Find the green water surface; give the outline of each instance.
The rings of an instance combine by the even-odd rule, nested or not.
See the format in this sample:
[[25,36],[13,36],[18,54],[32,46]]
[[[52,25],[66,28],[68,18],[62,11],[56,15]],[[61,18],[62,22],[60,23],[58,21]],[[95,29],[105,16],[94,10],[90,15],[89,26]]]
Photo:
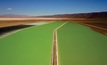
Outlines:
[[10,35],[6,37],[0,39],[0,65],[50,65],[51,63],[52,48],[53,36],[53,31],[54,29],[64,23],[62,22],[55,22],[53,23],[47,24],[39,26],[35,27],[37,26],[31,28],[20,31],[16,33]]
[[58,53],[59,57],[58,56],[59,60],[59,65],[107,65],[107,36],[103,35],[99,33],[95,32],[89,28],[82,25],[81,25],[74,23],[69,23],[71,22],[68,23],[58,30],[58,51],[59,55]]

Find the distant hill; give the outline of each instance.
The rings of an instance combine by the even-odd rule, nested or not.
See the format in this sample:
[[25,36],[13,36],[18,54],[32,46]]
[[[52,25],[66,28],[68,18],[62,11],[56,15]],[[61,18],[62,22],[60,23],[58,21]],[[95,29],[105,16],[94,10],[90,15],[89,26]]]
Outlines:
[[63,14],[53,15],[39,16],[34,16],[20,15],[10,14],[4,15],[0,15],[0,18],[39,18],[37,17],[42,18],[40,17],[45,18],[107,18],[107,12],[93,12],[91,13],[84,13],[70,14]]
[[45,16],[41,16],[39,17],[44,17],[48,18],[46,17],[59,18],[107,18],[107,12],[95,12],[91,13],[83,13],[71,14],[63,14],[55,15]]

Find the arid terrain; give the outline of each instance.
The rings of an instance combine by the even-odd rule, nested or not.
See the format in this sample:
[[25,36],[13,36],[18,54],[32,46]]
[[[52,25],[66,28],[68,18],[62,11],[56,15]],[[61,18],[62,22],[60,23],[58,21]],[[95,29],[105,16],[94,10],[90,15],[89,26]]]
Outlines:
[[8,27],[12,26],[16,26],[25,24],[37,22],[46,21],[52,22],[53,21],[65,21],[74,22],[87,26],[96,31],[103,34],[107,35],[107,12],[96,12],[92,13],[85,13],[71,14],[65,14],[55,15],[41,16],[27,16],[21,15],[23,16],[19,15],[3,15],[5,16],[1,15],[0,16],[0,28]]

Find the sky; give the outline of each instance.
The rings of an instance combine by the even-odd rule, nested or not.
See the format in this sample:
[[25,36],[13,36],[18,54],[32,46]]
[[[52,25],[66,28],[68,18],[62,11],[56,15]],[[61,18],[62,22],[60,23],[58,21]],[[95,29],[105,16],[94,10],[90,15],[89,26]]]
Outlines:
[[103,12],[107,11],[107,0],[0,0],[0,15],[7,14],[12,14],[25,15],[29,15],[33,16],[31,15],[35,16],[48,15],[61,14],[65,14],[80,13],[94,12],[98,12],[105,11]]

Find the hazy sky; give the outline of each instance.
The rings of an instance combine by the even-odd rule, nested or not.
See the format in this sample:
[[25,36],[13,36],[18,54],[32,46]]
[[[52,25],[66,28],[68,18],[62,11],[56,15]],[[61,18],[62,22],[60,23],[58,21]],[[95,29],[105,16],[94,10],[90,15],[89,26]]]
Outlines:
[[0,14],[14,14],[29,15],[37,15],[35,16],[42,15],[46,15],[59,14],[63,14],[76,13],[91,12],[107,11],[107,0],[0,0]]

